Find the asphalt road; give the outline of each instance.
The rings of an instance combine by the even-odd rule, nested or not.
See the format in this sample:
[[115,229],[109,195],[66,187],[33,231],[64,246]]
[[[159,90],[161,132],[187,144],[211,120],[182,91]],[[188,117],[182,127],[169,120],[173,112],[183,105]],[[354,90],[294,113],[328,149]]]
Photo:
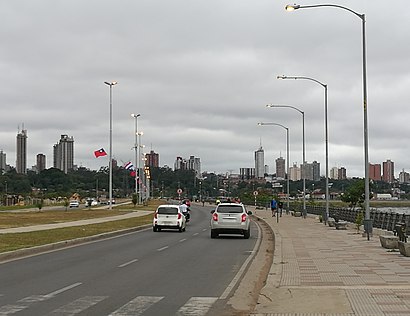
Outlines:
[[155,233],[150,229],[91,243],[0,264],[0,315],[86,315],[90,316],[115,315],[121,316],[136,315],[220,315],[225,302],[232,293],[238,273],[253,251],[259,234],[256,224],[252,223],[251,238],[247,240],[239,236],[227,236],[211,240],[209,225],[210,207],[192,206],[191,221],[188,225],[186,232],[164,231]]

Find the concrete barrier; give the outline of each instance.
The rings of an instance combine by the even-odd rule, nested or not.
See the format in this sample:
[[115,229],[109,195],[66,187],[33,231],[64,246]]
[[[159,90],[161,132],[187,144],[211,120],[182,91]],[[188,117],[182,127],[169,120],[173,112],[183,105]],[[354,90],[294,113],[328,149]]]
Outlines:
[[410,257],[410,243],[402,242],[403,241],[398,241],[398,247],[401,254],[407,257]]
[[380,242],[382,247],[388,249],[397,249],[399,248],[398,243],[399,239],[398,236],[386,235],[381,235],[379,236]]

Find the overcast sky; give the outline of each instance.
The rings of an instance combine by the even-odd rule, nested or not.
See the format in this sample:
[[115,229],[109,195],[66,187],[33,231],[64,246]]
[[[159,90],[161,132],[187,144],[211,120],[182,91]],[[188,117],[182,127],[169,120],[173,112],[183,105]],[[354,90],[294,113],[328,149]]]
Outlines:
[[[96,170],[109,164],[107,158],[95,158],[92,152],[102,147],[109,152],[109,88],[103,81],[119,81],[113,88],[113,155],[120,165],[134,159],[135,122],[130,113],[139,113],[138,125],[146,151],[153,150],[160,154],[160,165],[173,166],[176,156],[187,158],[191,155],[201,158],[202,171],[239,173],[239,167],[254,167],[254,154],[261,142],[265,153],[265,163],[275,172],[274,160],[281,155],[286,159],[286,131],[278,126],[257,126],[257,122],[274,122],[290,127],[290,162],[300,164],[302,160],[302,115],[290,108],[268,109],[264,104],[271,103],[295,106],[305,112],[306,160],[318,160],[325,174],[324,88],[308,80],[277,80],[276,75],[305,76],[317,79],[328,86],[329,167],[346,167],[348,177],[364,175],[361,19],[347,11],[335,8],[302,9],[292,12],[283,10],[288,1],[266,0],[125,0],[117,1],[95,0],[21,0],[0,2],[0,105],[0,147],[7,155],[7,163],[15,167],[16,135],[23,123],[28,135],[28,167],[34,166],[37,153],[44,153],[47,158],[47,168],[52,167],[52,148],[63,133],[72,136],[75,142],[75,164]],[[410,130],[408,114],[410,91],[410,14],[407,0],[386,1],[376,0],[341,0],[333,3],[366,14],[367,42],[369,149],[370,163],[381,163],[389,159],[395,162],[395,176],[403,169],[410,172],[410,147],[407,141]],[[304,0],[297,3],[303,5],[322,3]]]

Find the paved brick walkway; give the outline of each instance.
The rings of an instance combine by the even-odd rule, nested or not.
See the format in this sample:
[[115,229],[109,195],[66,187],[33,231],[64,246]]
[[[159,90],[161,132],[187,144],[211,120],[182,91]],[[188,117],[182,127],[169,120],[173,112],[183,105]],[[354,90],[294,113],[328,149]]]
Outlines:
[[365,316],[399,316],[410,315],[410,258],[403,256],[397,251],[390,251],[381,247],[378,236],[373,236],[369,242],[366,237],[357,233],[354,227],[350,227],[346,230],[337,230],[333,227],[328,227],[313,217],[303,218],[284,215],[277,222],[275,217],[270,217],[270,211],[257,210],[255,215],[268,222],[273,229],[275,237],[275,245],[274,260],[266,285],[261,292],[256,309],[252,315],[257,316],[267,315],[272,316],[351,316],[356,315]]

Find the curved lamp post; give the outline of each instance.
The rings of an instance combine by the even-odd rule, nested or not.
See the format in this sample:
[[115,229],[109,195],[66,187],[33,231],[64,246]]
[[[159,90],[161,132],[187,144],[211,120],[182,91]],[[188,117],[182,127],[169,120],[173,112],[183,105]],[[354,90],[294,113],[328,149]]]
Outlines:
[[289,11],[293,11],[299,9],[307,8],[326,7],[332,7],[342,9],[348,11],[361,19],[362,23],[362,65],[363,87],[363,96],[364,128],[364,147],[365,189],[365,216],[364,225],[368,241],[372,230],[372,223],[370,218],[369,199],[369,170],[368,147],[368,130],[367,107],[367,73],[366,50],[366,43],[365,14],[360,14],[356,12],[349,8],[343,6],[331,4],[307,5],[286,5],[285,10]]
[[286,130],[287,138],[287,210],[289,211],[290,207],[289,209],[289,128],[281,124],[277,123],[265,123],[261,122],[257,124],[260,126],[265,126],[269,125],[274,126],[278,126],[283,128]]
[[112,87],[117,84],[116,80],[111,82],[103,82],[110,87],[110,109],[109,113],[110,117],[109,130],[109,209],[112,209],[112,176],[113,178],[112,169]]
[[325,198],[326,202],[325,207],[325,214],[323,214],[324,222],[326,225],[329,215],[329,177],[329,166],[328,159],[329,155],[328,144],[328,89],[327,85],[315,79],[310,77],[300,76],[277,76],[277,79],[292,79],[297,80],[299,79],[304,80],[308,80],[317,83],[323,87],[325,92],[324,99],[324,105],[325,127],[325,183]]
[[304,169],[306,160],[305,155],[305,112],[296,107],[288,105],[283,105],[267,104],[266,107],[269,108],[290,108],[295,110],[299,112],[302,116],[302,141],[303,151],[302,149],[303,155],[303,165],[302,163],[303,169],[302,175],[303,185],[303,215],[305,219],[307,214],[306,209],[306,198],[305,200],[306,192],[306,178],[305,171]]
[[[138,117],[142,116],[139,114],[131,114],[131,118],[132,116],[135,120],[135,142],[134,146],[135,154],[135,166],[136,170],[135,177],[135,193],[137,196],[138,198],[138,168],[137,170],[138,162]],[[137,201],[139,202],[139,198]]]

